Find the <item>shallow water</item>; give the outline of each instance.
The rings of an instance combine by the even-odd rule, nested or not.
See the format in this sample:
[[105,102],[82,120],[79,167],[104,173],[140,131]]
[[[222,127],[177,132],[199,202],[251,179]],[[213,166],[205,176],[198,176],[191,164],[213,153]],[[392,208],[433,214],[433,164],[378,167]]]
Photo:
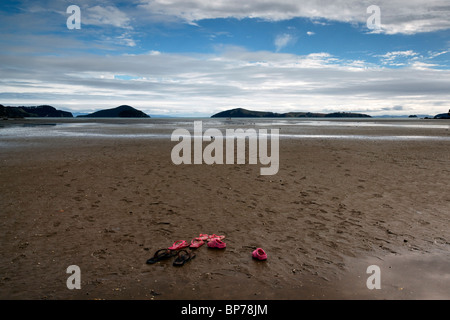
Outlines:
[[201,133],[210,128],[219,129],[225,138],[227,129],[254,129],[257,134],[264,134],[263,128],[270,134],[270,129],[278,129],[280,139],[332,139],[375,140],[391,141],[416,140],[420,141],[429,140],[450,141],[450,122],[446,121],[395,120],[375,119],[315,120],[281,119],[213,119],[207,118],[191,119],[181,118],[158,119],[46,119],[29,119],[16,123],[9,121],[0,125],[0,147],[4,148],[22,142],[29,142],[36,138],[103,138],[126,139],[170,139],[174,130],[182,128],[194,134],[194,121],[201,121]]

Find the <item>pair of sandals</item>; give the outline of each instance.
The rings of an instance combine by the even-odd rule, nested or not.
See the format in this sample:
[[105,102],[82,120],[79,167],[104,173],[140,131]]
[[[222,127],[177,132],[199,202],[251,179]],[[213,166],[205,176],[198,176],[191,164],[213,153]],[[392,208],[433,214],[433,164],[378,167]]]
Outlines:
[[197,248],[204,244],[204,242],[195,238],[194,240],[193,238],[190,245],[186,240],[176,240],[172,246],[167,249],[172,250],[177,250],[182,249],[188,247],[193,248]]
[[207,246],[210,248],[215,248],[222,249],[226,248],[226,243],[222,241],[222,240],[226,237],[222,235],[220,236],[215,234],[211,235],[205,234],[200,234],[199,237],[195,238],[195,241],[200,241],[203,245],[204,241],[207,241]]
[[226,236],[219,236],[215,234],[211,235],[205,234],[200,234],[199,237],[192,239],[191,244],[184,240],[179,240],[175,241],[173,245],[166,249],[161,249],[155,252],[154,256],[146,261],[147,264],[153,264],[160,261],[169,259],[176,256],[176,258],[173,263],[174,266],[181,266],[194,258],[195,258],[196,254],[189,250],[182,249],[188,247],[195,249],[203,245],[206,240],[208,247],[213,248],[224,249],[227,245],[222,241]]
[[[154,257],[147,260],[146,264],[153,264],[159,261],[168,259],[177,256],[173,263],[174,266],[182,266],[189,261],[195,258],[196,254],[191,251],[186,250],[182,249],[178,251],[176,251],[169,249],[160,249],[155,253]],[[267,254],[262,248],[258,248],[252,252],[252,258],[259,260],[267,260]],[[214,247],[209,245],[214,241],[210,241],[207,246]],[[221,242],[219,239],[214,240]]]
[[169,259],[176,256],[176,258],[173,262],[173,266],[182,266],[186,263],[195,258],[196,254],[191,251],[186,250],[184,249],[176,251],[175,250],[167,249],[161,249],[157,251],[156,251],[153,257],[147,260],[146,263],[149,264],[153,264],[160,261]]
[[190,244],[185,240],[177,240],[172,246],[167,249],[172,250],[178,250],[187,247],[189,247],[193,249],[196,249],[204,245],[205,241],[207,242],[208,247],[212,248],[216,248],[223,249],[226,247],[226,243],[222,241],[225,237],[224,235],[220,236],[215,234],[211,235],[204,234],[200,234],[199,237],[192,239]]

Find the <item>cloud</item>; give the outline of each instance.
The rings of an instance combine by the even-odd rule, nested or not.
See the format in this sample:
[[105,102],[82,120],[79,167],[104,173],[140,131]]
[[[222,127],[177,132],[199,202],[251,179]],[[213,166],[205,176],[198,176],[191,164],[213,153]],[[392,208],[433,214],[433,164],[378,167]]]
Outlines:
[[439,113],[450,99],[450,70],[418,69],[411,68],[393,69],[376,67],[362,60],[343,60],[325,52],[303,55],[259,51],[253,52],[237,47],[226,47],[214,54],[188,55],[150,52],[145,54],[101,56],[84,54],[72,57],[69,64],[67,58],[60,56],[40,56],[30,59],[25,56],[1,56],[0,102],[5,105],[35,104],[46,103],[76,111],[108,105],[130,104],[150,113],[154,110],[163,108],[174,113],[192,114],[193,110],[206,116],[218,111],[238,106],[261,110],[284,111],[352,111],[362,109],[373,110],[373,115],[389,110],[393,113]]
[[123,33],[123,34],[117,37],[119,43],[126,46],[130,47],[134,47],[136,46],[136,42],[135,41],[129,33]]
[[441,55],[449,53],[450,51],[446,50],[438,52],[428,52],[429,54],[430,59],[436,58],[437,57]]
[[90,7],[82,11],[82,22],[83,24],[99,26],[111,26],[119,28],[127,29],[132,30],[132,26],[130,25],[131,19],[123,12],[117,8],[113,6],[108,6],[104,7],[98,5]]
[[[380,7],[381,19],[381,32],[388,34],[410,34],[423,33],[450,29],[450,5],[447,0],[377,0],[374,4],[372,0],[305,0],[301,1],[283,0],[261,0],[257,1],[225,0],[206,1],[202,0],[138,0],[126,3],[122,1],[88,0],[79,1],[82,15],[82,24],[97,26],[109,26],[131,30],[133,25],[144,25],[150,23],[160,23],[165,22],[173,24],[178,20],[194,25],[199,21],[204,19],[231,18],[241,19],[248,18],[256,18],[272,21],[288,20],[295,18],[305,18],[316,24],[326,24],[333,21],[349,23],[370,32],[366,24],[368,18],[372,15],[367,13],[367,8],[375,4]],[[19,1],[21,13],[32,13],[55,12],[66,17],[65,10],[69,4],[76,4],[63,0],[46,0],[38,1]]]
[[392,107],[385,107],[381,108],[382,110],[387,111],[400,111],[404,110],[404,107],[402,106],[394,106]]
[[292,35],[288,34],[280,34],[278,35],[277,35],[274,41],[274,44],[276,48],[277,53],[278,52],[285,47],[294,43],[295,43],[296,39]]
[[[320,21],[320,19],[357,24],[365,26],[370,15],[366,10],[374,1],[346,0],[325,0],[321,1],[309,0],[300,1],[280,0],[248,1],[244,6],[241,0],[217,0],[213,1],[193,0],[188,1],[182,0],[141,0],[140,7],[145,9],[154,14],[174,16],[188,22],[192,22],[204,19],[227,18],[259,18],[271,21],[287,20],[298,17],[307,18],[313,21]],[[450,6],[446,0],[430,0],[425,2],[421,0],[379,0],[375,3],[380,7],[381,15],[382,32],[389,34],[411,34],[450,29]]]
[[400,56],[407,57],[415,56],[418,54],[412,50],[407,50],[405,51],[397,51],[389,52],[383,55],[380,55],[380,57],[384,58],[387,60],[393,60],[398,57]]
[[376,55],[380,60],[381,65],[392,67],[406,67],[423,70],[442,67],[437,63],[433,62],[435,58],[436,58],[449,52],[447,51],[434,52],[430,51],[426,54],[420,54],[412,50],[407,50],[403,51],[396,51],[388,52],[382,55]]
[[397,51],[389,52],[383,55],[377,55],[380,59],[382,64],[386,65],[395,66],[403,66],[407,64],[410,64],[410,60],[413,59],[417,59],[418,55],[417,53],[412,50],[408,50],[404,51]]
[[309,31],[308,30],[307,35],[310,36],[315,35],[315,32]]

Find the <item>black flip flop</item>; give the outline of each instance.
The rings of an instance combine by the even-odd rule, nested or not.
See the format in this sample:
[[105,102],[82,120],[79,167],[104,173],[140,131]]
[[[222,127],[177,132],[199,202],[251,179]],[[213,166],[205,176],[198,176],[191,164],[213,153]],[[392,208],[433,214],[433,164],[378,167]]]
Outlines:
[[168,259],[176,255],[176,253],[168,249],[161,249],[157,251],[156,251],[153,257],[147,260],[146,263],[149,264],[153,264],[159,261]]
[[182,266],[186,263],[194,258],[195,258],[196,254],[191,251],[184,250],[180,250],[177,255],[177,258],[174,260],[173,265],[176,266]]

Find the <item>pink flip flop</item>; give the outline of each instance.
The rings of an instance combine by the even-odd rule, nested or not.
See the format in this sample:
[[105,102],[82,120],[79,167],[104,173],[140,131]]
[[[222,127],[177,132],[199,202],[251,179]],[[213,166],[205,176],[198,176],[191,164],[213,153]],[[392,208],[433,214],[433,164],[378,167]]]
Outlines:
[[226,237],[224,235],[218,236],[220,235],[213,234],[208,236],[208,241],[215,240],[213,239],[222,240]]
[[186,247],[190,245],[184,240],[177,240],[177,242],[176,240],[172,246],[167,249],[171,250],[178,250]]
[[218,239],[212,239],[207,243],[208,247],[213,248],[215,248],[222,249],[226,247],[226,243],[225,243]]
[[257,248],[257,249],[253,251],[252,256],[255,259],[261,260],[265,260],[267,259],[267,255],[263,249],[261,248]]
[[200,240],[204,241],[208,239],[209,238],[208,234],[200,234],[199,236],[194,239],[199,240]]
[[204,244],[204,241],[200,239],[196,238],[191,240],[190,248],[198,248]]

